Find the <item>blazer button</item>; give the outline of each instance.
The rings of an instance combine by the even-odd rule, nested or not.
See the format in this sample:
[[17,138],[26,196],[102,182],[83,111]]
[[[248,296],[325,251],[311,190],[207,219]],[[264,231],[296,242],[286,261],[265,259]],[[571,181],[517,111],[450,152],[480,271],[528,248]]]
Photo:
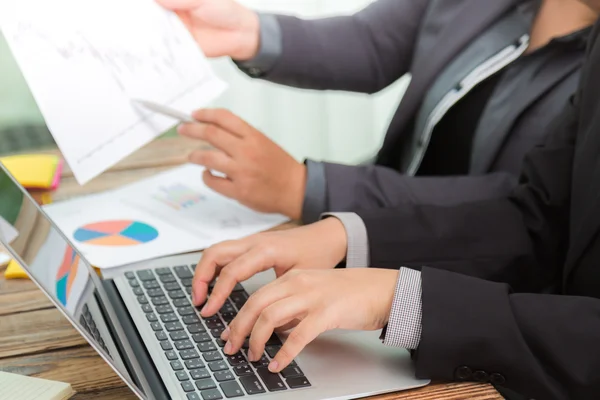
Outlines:
[[505,382],[506,384],[506,379],[502,374],[496,373],[492,373],[489,378],[490,383],[494,384],[495,385],[503,385]]
[[472,371],[469,367],[465,366],[460,366],[462,367],[458,367],[455,371],[455,376],[456,380],[463,381],[465,381],[471,379],[472,375]]
[[487,383],[489,380],[489,376],[487,372],[483,371],[475,371],[473,374],[473,378],[476,382]]
[[262,71],[260,68],[252,67],[248,69],[248,73],[253,77],[258,77],[262,75]]

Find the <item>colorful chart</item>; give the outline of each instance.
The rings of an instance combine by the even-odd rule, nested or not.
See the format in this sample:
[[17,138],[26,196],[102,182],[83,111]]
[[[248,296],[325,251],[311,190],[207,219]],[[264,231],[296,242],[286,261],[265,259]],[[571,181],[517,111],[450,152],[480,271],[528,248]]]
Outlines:
[[160,187],[158,193],[153,196],[155,199],[176,210],[180,210],[189,208],[204,200],[204,196],[200,193],[197,192],[182,184],[174,184]]
[[58,270],[56,280],[56,294],[62,305],[66,306],[69,299],[78,269],[80,258],[73,250],[71,247],[67,247],[62,263]]
[[153,227],[147,224],[140,222],[128,220],[118,220],[114,221],[107,221],[94,223],[86,225],[76,230],[73,237],[79,242],[91,245],[114,247],[120,247],[133,246],[147,243],[153,241],[159,236],[159,232]]

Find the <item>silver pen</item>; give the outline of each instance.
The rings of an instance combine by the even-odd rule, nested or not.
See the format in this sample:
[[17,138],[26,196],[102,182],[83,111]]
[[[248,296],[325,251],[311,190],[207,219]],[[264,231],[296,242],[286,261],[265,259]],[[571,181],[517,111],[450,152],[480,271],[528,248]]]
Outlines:
[[138,104],[149,110],[175,119],[185,123],[191,123],[196,122],[191,116],[179,111],[163,105],[146,100],[136,99],[131,100],[134,104]]

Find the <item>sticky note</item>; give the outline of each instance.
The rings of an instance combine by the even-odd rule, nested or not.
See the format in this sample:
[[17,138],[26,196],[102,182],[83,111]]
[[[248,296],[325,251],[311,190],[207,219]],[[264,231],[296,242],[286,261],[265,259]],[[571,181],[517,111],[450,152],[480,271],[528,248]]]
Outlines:
[[53,189],[57,187],[59,183],[62,170],[62,162],[57,156],[49,155],[16,155],[0,158],[0,160],[14,177],[20,183],[25,187],[31,189]]
[[16,261],[12,260],[9,263],[5,272],[5,278],[8,279],[29,279],[29,276],[27,274]]

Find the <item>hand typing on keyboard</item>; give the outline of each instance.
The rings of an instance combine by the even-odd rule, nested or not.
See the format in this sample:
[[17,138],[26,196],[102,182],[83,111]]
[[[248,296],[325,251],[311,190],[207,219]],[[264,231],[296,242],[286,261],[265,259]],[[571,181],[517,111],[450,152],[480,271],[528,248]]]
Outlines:
[[[256,361],[256,355],[262,355],[265,350],[273,358],[268,367],[270,371],[276,373],[281,371],[289,365],[302,349],[323,332],[334,329],[361,330],[380,330],[387,324],[391,309],[399,271],[367,268],[355,269],[323,270],[297,270],[289,272],[263,288],[250,297],[220,338],[227,342],[223,351],[227,354],[235,354],[243,347],[246,337],[250,336],[248,356],[250,361]],[[292,331],[283,346],[266,346],[273,332],[279,327],[288,325],[291,321],[298,321],[297,325]]]
[[[193,284],[192,298],[195,305],[200,306],[206,302],[201,312],[201,316],[208,317],[214,315],[223,305],[237,284],[246,280],[260,272],[273,268],[278,277],[291,270],[302,269],[332,269],[345,258],[347,246],[346,235],[342,222],[334,218],[329,218],[315,224],[286,231],[262,233],[239,240],[221,243],[206,250],[196,269]],[[209,286],[218,275],[219,278],[207,302]]]

